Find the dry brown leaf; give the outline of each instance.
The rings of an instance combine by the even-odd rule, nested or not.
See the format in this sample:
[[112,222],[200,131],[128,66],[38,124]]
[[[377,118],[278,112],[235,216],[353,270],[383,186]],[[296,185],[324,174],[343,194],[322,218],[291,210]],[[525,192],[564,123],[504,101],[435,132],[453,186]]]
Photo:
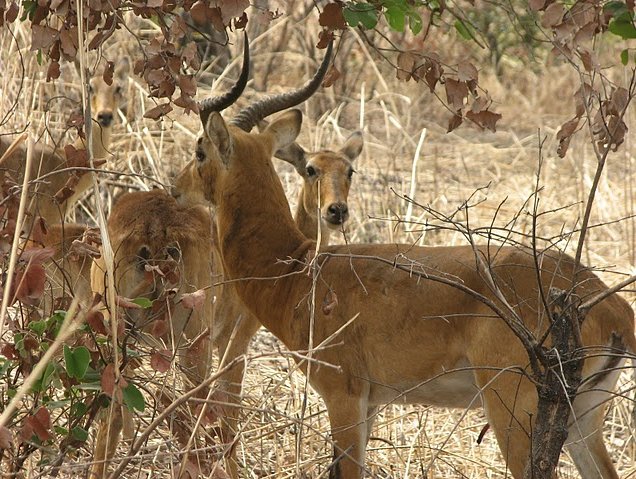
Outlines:
[[0,450],[10,449],[12,445],[13,435],[9,429],[4,426],[0,426]]
[[16,2],[11,2],[11,4],[8,10],[7,11],[5,18],[8,23],[13,23],[16,19],[18,15],[19,11],[19,8]]
[[340,78],[341,74],[339,70],[332,64],[327,72],[324,77],[322,83],[322,88],[329,88]]
[[468,88],[466,82],[458,81],[450,78],[446,78],[445,83],[445,87],[447,98],[448,103],[452,106],[454,110],[461,110],[464,106],[464,102],[468,95]]
[[219,7],[224,25],[229,25],[230,21],[234,18],[242,16],[244,12],[250,5],[248,0],[222,0]]
[[397,59],[397,79],[400,80],[407,81],[411,79],[414,68],[416,61],[416,56],[411,52],[409,51],[399,52]]
[[33,24],[31,28],[32,30],[32,38],[31,51],[35,51],[40,49],[45,50],[49,48],[58,37],[58,31],[50,27],[43,25],[39,25]]
[[51,80],[59,78],[60,74],[60,67],[59,62],[55,61],[52,61],[49,65],[46,76],[46,81],[51,81]]
[[529,0],[528,3],[528,7],[533,11],[539,11],[543,9],[545,5],[546,1],[547,0]]
[[197,84],[194,75],[189,75],[183,74],[179,76],[179,86],[182,92],[190,96],[195,96],[197,89]]
[[326,293],[323,299],[322,307],[322,311],[325,316],[330,315],[333,310],[338,306],[338,298],[336,294],[333,290],[329,289]]
[[564,6],[560,3],[554,3],[547,7],[541,19],[541,25],[546,28],[550,28],[555,26],[561,23],[566,12]]
[[324,30],[320,32],[319,33],[319,41],[316,46],[319,49],[325,49],[334,38],[334,35],[332,31],[328,30]]
[[466,118],[474,122],[480,126],[480,127],[485,128],[493,132],[497,131],[496,130],[496,124],[501,118],[503,115],[486,110],[475,113],[469,110],[466,114]]
[[95,309],[91,309],[88,313],[85,320],[94,333],[103,335],[108,336],[110,332],[106,327],[104,322],[104,318],[103,314],[99,311]]
[[204,289],[200,289],[192,293],[186,293],[182,295],[181,299],[181,303],[185,308],[190,309],[199,309],[203,307],[205,303],[206,299],[206,294]]
[[114,66],[114,62],[110,61],[107,61],[105,66],[104,69],[102,77],[105,83],[110,86],[113,82]]
[[170,369],[172,360],[172,351],[165,349],[160,350],[156,350],[151,353],[150,360],[150,364],[153,369],[161,373],[165,373]]
[[458,78],[461,81],[469,82],[470,81],[478,81],[478,72],[475,66],[472,63],[466,62],[465,63],[459,64],[457,72]]
[[557,153],[559,157],[563,158],[565,155],[569,146],[572,136],[578,127],[580,121],[580,117],[578,116],[563,124],[560,128],[557,134],[557,138],[559,142],[557,149]]
[[173,110],[172,106],[168,103],[157,105],[157,106],[147,111],[143,116],[146,118],[157,120],[167,114]]
[[169,329],[169,324],[167,320],[155,320],[152,325],[151,332],[152,336],[159,338],[164,336],[168,333]]
[[589,72],[596,71],[600,70],[600,65],[596,56],[594,52],[588,49],[583,47],[579,47],[578,52],[583,63],[585,70]]
[[608,112],[617,116],[621,116],[623,112],[627,107],[630,101],[630,96],[628,90],[622,87],[617,87],[612,93],[608,107]]
[[27,417],[25,421],[25,425],[28,424],[27,430],[28,429],[37,436],[40,441],[47,441],[53,437],[50,432],[51,426],[50,414],[46,407],[41,406],[34,415]]
[[328,3],[319,16],[319,24],[331,30],[343,30],[347,28],[347,25],[343,13],[342,5],[338,3]]
[[458,110],[456,114],[452,115],[448,123],[447,133],[452,131],[454,130],[462,124],[463,120],[463,118],[461,114],[461,110]]

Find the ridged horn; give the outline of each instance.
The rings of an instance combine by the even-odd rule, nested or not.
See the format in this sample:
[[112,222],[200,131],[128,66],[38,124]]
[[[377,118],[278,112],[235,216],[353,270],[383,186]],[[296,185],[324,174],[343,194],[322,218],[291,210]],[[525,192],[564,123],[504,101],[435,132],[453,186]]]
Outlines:
[[199,104],[199,113],[202,124],[205,128],[209,115],[214,111],[219,112],[233,104],[240,96],[244,90],[249,77],[249,66],[250,62],[249,53],[249,44],[247,34],[245,31],[244,40],[244,48],[242,70],[238,80],[230,91],[220,96],[204,99]]
[[308,99],[319,87],[327,71],[331,60],[333,45],[333,41],[331,41],[328,46],[322,62],[319,68],[313,77],[303,86],[295,90],[282,94],[265,98],[244,108],[232,119],[230,123],[237,126],[243,130],[249,132],[260,121],[272,114],[295,106]]

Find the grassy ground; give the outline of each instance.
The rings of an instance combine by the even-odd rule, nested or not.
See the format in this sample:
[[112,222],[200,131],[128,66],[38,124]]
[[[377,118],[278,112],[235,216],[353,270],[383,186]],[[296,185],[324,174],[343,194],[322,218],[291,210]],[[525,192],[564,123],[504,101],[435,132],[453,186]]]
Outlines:
[[[575,240],[561,235],[578,227],[597,162],[583,133],[574,140],[566,159],[556,157],[556,131],[571,115],[573,104],[570,93],[579,78],[564,65],[540,66],[533,71],[512,61],[498,77],[486,65],[480,73],[483,85],[497,103],[494,109],[504,115],[496,133],[483,132],[468,124],[449,134],[445,133],[448,113],[422,84],[398,82],[388,65],[369,61],[375,55],[351,32],[335,62],[346,74],[337,87],[324,90],[302,107],[307,112],[300,142],[311,150],[340,144],[352,130],[363,129],[366,147],[358,160],[349,204],[351,215],[345,238],[351,242],[416,241],[426,245],[465,244],[465,237],[436,218],[435,212],[451,215],[468,200],[468,218],[473,228],[514,225],[514,238],[525,242],[532,231],[532,194],[540,184],[538,231],[544,245],[554,241],[570,252]],[[293,360],[279,351],[283,347],[267,332],[261,330],[251,347],[245,383],[245,416],[238,453],[246,477],[323,477],[331,457],[325,406],[295,370]],[[476,440],[486,421],[482,413],[396,405],[385,408],[377,419],[367,461],[374,477],[501,478],[508,476],[491,431],[479,445]],[[151,105],[138,78],[130,78],[126,114],[120,114],[108,168],[122,173],[105,177],[110,185],[101,195],[87,194],[69,220],[93,222],[97,197],[109,210],[115,192],[125,189],[146,189],[167,183],[190,157],[198,119],[174,113],[161,124],[141,117]],[[4,29],[0,33],[0,63],[3,73],[0,83],[0,117],[6,117],[1,133],[26,128],[43,142],[56,142],[61,140],[70,101],[57,95],[79,100],[78,77],[71,68],[53,86],[42,81],[45,68],[38,65],[29,49],[28,30],[17,28],[14,40]],[[597,195],[589,238],[585,250],[585,262],[604,270],[603,277],[611,284],[636,271],[636,238],[634,189],[635,171],[632,140],[628,137],[624,148],[611,156]],[[304,22],[284,26],[282,19],[271,31],[253,42],[253,82],[238,107],[265,91],[278,92],[294,86],[316,66],[307,56],[318,56],[305,41],[313,32]],[[630,416],[634,400],[617,398],[610,410],[604,433],[621,477],[636,477],[636,427]],[[171,458],[177,451],[165,429],[159,429],[131,465],[124,477],[171,477]],[[276,163],[293,209],[301,182],[290,166]],[[85,448],[68,458],[64,471],[70,477],[77,477],[91,458],[91,439]],[[133,50],[132,42],[123,38],[109,46],[106,55],[112,58]],[[235,78],[240,58],[234,45],[225,80]],[[563,454],[560,477],[578,477],[570,459]],[[447,46],[449,54],[479,55],[460,43]],[[146,369],[149,391],[165,379]],[[417,204],[410,209],[401,197],[410,193],[413,184]],[[270,47],[285,32],[284,50],[272,54]],[[151,410],[137,422],[141,430],[149,423]],[[223,92],[229,83],[219,80],[212,89]],[[42,477],[33,463],[26,477]],[[625,374],[621,388],[635,387]],[[125,442],[118,452],[117,460],[127,455]],[[200,85],[200,98],[210,91],[209,85]],[[144,24],[143,35],[152,35],[152,25]],[[271,68],[265,85],[259,75]],[[421,152],[416,158],[416,149],[422,137]],[[204,75],[206,84],[216,75]],[[416,223],[404,224],[405,216]],[[633,302],[632,292],[624,296]]]

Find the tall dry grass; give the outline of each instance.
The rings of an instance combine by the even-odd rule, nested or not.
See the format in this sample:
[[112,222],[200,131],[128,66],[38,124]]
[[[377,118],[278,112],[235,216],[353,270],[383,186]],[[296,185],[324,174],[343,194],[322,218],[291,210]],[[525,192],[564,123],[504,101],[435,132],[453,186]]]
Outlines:
[[[398,82],[390,66],[381,62],[353,31],[344,36],[336,64],[346,75],[336,87],[322,90],[302,107],[306,114],[300,143],[313,150],[341,142],[354,128],[365,131],[365,149],[358,161],[349,203],[351,216],[346,233],[335,241],[366,242],[414,241],[426,245],[465,244],[465,236],[445,226],[430,210],[414,205],[410,211],[411,224],[403,223],[410,205],[401,197],[413,193],[414,202],[450,216],[469,200],[467,216],[472,228],[514,227],[513,239],[527,242],[532,230],[532,195],[540,184],[538,233],[544,246],[553,241],[568,252],[574,247],[576,235],[567,242],[561,234],[577,229],[597,162],[584,135],[576,137],[565,159],[556,157],[556,132],[574,108],[570,95],[579,77],[565,65],[527,67],[515,61],[498,78],[487,65],[480,72],[481,81],[504,116],[496,133],[480,131],[468,124],[446,134],[447,111],[422,84]],[[278,340],[262,330],[250,348],[244,391],[244,409],[238,451],[244,477],[326,477],[331,454],[328,422],[322,400],[309,388]],[[477,445],[477,438],[486,423],[483,413],[391,404],[380,412],[368,451],[368,466],[374,477],[481,478],[509,477],[491,432]],[[142,118],[152,104],[140,79],[130,78],[127,111],[120,112],[107,169],[116,173],[101,174],[105,187],[98,193],[88,192],[68,220],[94,223],[97,200],[108,210],[119,191],[168,185],[173,174],[191,157],[193,141],[199,127],[198,118],[174,113],[160,123]],[[71,142],[72,133],[65,128],[66,114],[80,102],[79,78],[72,68],[65,69],[61,78],[51,84],[44,82],[45,70],[29,50],[29,29],[17,22],[10,35],[5,27],[0,33],[0,118],[4,118],[0,133],[26,130],[42,143]],[[625,146],[611,157],[597,195],[590,234],[585,247],[585,262],[599,268],[608,283],[618,282],[622,274],[636,274],[635,171],[632,140],[628,137]],[[316,54],[308,40],[316,37],[314,16],[302,21],[276,20],[267,32],[252,40],[253,82],[238,106],[262,95],[262,91],[277,92],[293,87],[314,70]],[[636,477],[636,427],[629,414],[635,405],[632,392],[612,404],[604,432],[621,477]],[[171,477],[174,458],[179,452],[166,427],[154,432],[143,449],[133,459],[123,477]],[[232,59],[222,75],[204,73],[198,97],[225,90],[237,73],[240,61],[239,48],[230,45]],[[62,474],[78,478],[90,462],[92,440],[66,459]],[[136,51],[136,42],[121,31],[102,53],[110,60]],[[177,390],[181,386],[177,377],[163,377],[148,368],[141,368],[147,396],[163,385]],[[290,165],[276,163],[293,209],[301,183]],[[443,47],[449,55],[480,56],[459,40]],[[142,40],[157,34],[154,24],[145,21],[134,28]],[[560,467],[561,477],[578,477],[570,459],[564,453]],[[24,476],[30,478],[47,476],[49,469],[37,467],[34,458]],[[137,420],[138,431],[150,424],[153,407]],[[115,462],[126,457],[129,444],[122,443]],[[621,390],[635,387],[626,374],[621,381]],[[271,51],[271,45],[284,45],[281,51]],[[266,84],[259,76],[268,71]],[[634,127],[634,113],[627,120]],[[633,293],[624,294],[633,303]]]

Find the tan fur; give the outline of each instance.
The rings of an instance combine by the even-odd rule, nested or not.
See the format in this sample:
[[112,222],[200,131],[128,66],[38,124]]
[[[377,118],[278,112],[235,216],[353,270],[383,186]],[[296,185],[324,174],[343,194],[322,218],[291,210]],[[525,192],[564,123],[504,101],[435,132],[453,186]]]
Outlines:
[[[91,185],[91,175],[82,174],[72,196],[59,205],[53,198],[66,184],[72,174],[72,170],[65,170],[69,167],[63,148],[57,148],[44,144],[35,144],[32,160],[29,214],[24,229],[28,235],[35,217],[40,216],[50,225],[62,222],[68,210]],[[91,90],[90,98],[92,119],[92,151],[94,159],[105,159],[110,155],[109,148],[114,120],[114,113],[123,100],[123,85],[127,81],[128,67],[117,69],[112,85],[107,85],[100,75],[90,80]],[[0,167],[0,171],[6,171],[17,182],[21,184],[24,174],[27,150],[25,145],[21,145],[4,159]],[[11,142],[5,138],[0,138],[0,156],[4,155]],[[86,149],[86,144],[79,137],[73,144],[76,149]]]
[[[475,253],[471,247],[445,247],[427,248],[393,244],[375,245],[324,246],[324,255],[318,258],[320,279],[316,284],[315,297],[318,304],[332,291],[339,299],[338,306],[328,314],[317,306],[314,321],[313,348],[328,340],[330,347],[313,351],[314,358],[338,368],[313,365],[309,381],[327,405],[338,464],[331,469],[331,477],[356,478],[363,476],[366,443],[377,407],[392,402],[423,403],[446,407],[483,407],[510,471],[515,478],[522,479],[529,454],[529,436],[537,402],[536,389],[520,372],[527,370],[528,357],[514,333],[484,303],[457,288],[426,278],[426,274],[453,280],[501,305],[476,267]],[[303,269],[316,245],[305,237],[292,220],[281,185],[270,161],[272,153],[292,143],[300,128],[301,116],[297,110],[281,115],[260,135],[246,133],[224,123],[218,113],[211,114],[200,141],[204,153],[190,162],[176,180],[176,193],[211,201],[215,206],[220,251],[227,278],[273,278],[269,281],[247,279],[234,283],[238,294],[250,311],[292,351],[308,350],[312,280]],[[636,350],[633,311],[616,293],[590,309],[581,332],[586,351],[583,380],[601,375],[604,387],[587,392],[584,382],[573,406],[570,440],[569,447],[583,479],[618,477],[600,435],[605,411],[619,372],[606,370],[610,357],[622,351],[608,351],[615,333],[632,353]],[[549,322],[539,298],[539,288],[571,289],[574,266],[571,257],[557,252],[541,252],[541,280],[539,285],[532,253],[519,247],[479,247],[478,253],[489,260],[495,281],[528,329],[542,335]],[[581,270],[575,292],[585,299],[608,289],[590,270]],[[425,275],[421,279],[408,274],[411,267]],[[394,267],[393,262],[405,265],[407,272]]]
[[[186,353],[190,342],[205,332],[206,328],[211,332],[213,317],[213,296],[211,290],[213,271],[211,267],[212,253],[212,226],[210,216],[206,208],[178,206],[172,197],[159,190],[124,194],[115,205],[108,221],[108,229],[114,253],[116,291],[118,295],[131,298],[142,296],[154,299],[162,293],[162,285],[158,280],[148,284],[145,265],[161,266],[169,262],[178,262],[180,278],[176,297],[205,288],[205,302],[203,308],[190,310],[178,303],[171,312],[170,321],[172,328],[165,337],[154,340],[158,348],[160,339],[176,350],[180,364],[192,384],[199,384],[208,374],[212,359],[209,336],[203,340],[202,350],[194,358]],[[114,454],[124,422],[130,423],[130,417],[124,407],[113,400],[112,410],[102,421],[97,434],[93,465],[89,477],[102,478],[106,472],[107,462]],[[106,297],[104,262],[100,260],[94,263],[91,275],[93,291],[101,293]],[[144,312],[128,311],[127,321],[149,334],[153,327]],[[129,377],[134,372],[127,370],[123,373]],[[146,335],[146,341],[153,341],[152,336]]]
[[[329,215],[329,205],[335,205],[347,212],[347,201],[353,171],[352,164],[362,150],[362,135],[354,132],[339,151],[322,150],[317,152],[306,152],[296,144],[294,152],[279,157],[295,166],[303,181],[295,216],[298,227],[305,236],[314,239],[318,239],[318,225],[321,221],[321,241],[324,246],[328,243],[330,232],[336,228],[343,228],[348,216],[338,217],[337,224]],[[253,314],[243,306],[232,285],[221,285],[217,290],[217,303],[214,325],[214,344],[218,348],[219,358],[225,358],[226,364],[246,353],[251,340],[261,324]],[[221,379],[221,388],[227,395],[229,403],[240,406],[241,385],[244,372],[244,362],[239,362]],[[239,409],[228,407],[228,413],[221,426],[223,437],[226,443],[231,443],[237,430]],[[230,453],[227,458],[228,472],[232,478],[238,478],[238,468],[234,454],[235,448],[230,446]],[[218,249],[216,248],[215,270],[221,271],[222,267]],[[319,220],[318,211],[322,213]]]

